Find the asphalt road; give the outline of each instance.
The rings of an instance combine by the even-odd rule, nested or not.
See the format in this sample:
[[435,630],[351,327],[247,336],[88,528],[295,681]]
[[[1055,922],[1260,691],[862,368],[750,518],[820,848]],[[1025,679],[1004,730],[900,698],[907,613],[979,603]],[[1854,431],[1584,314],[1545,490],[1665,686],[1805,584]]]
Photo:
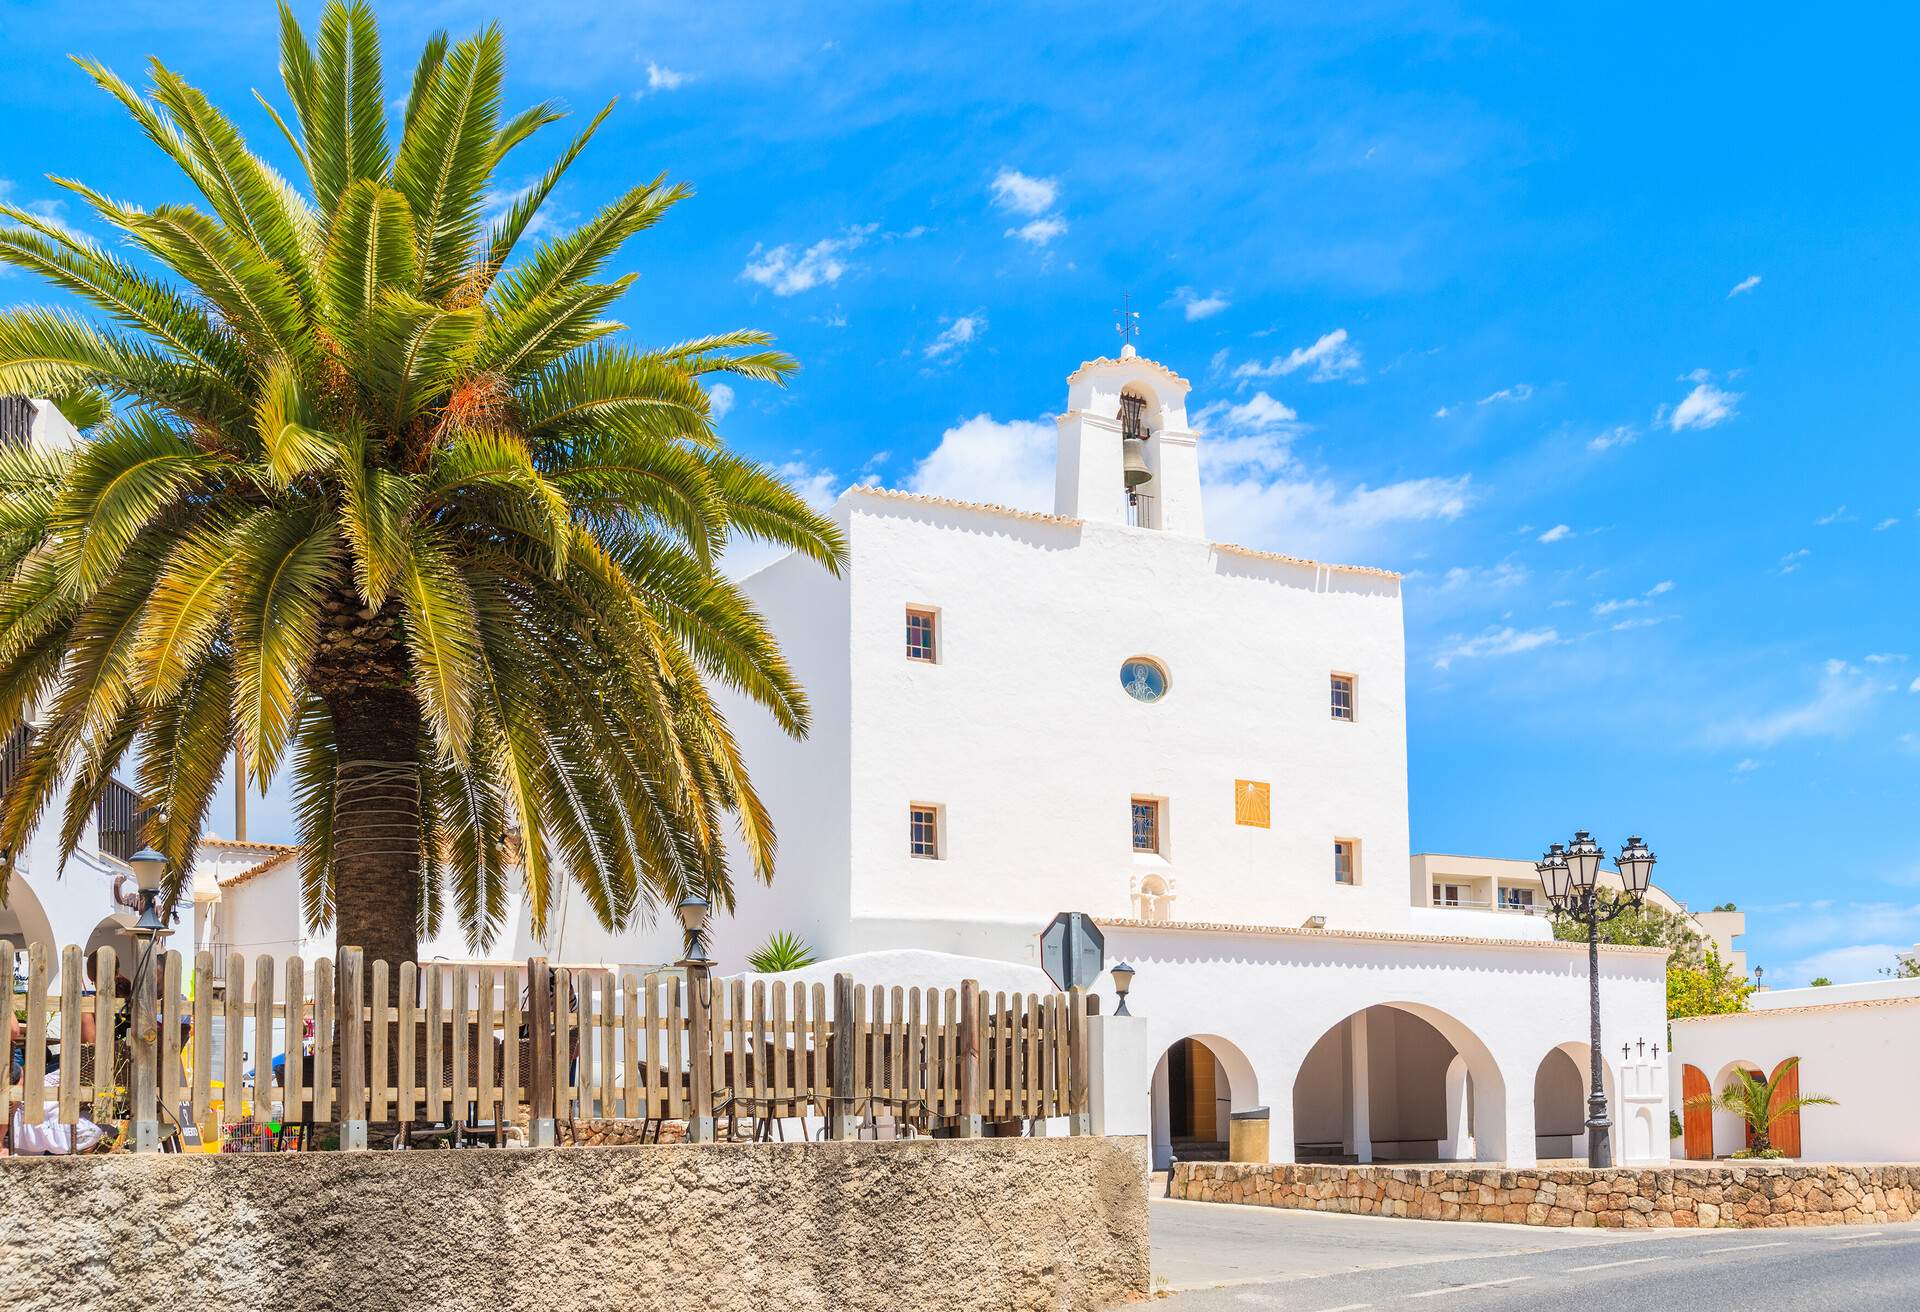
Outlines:
[[1152,1212],[1155,1288],[1168,1312],[1349,1312],[1394,1308],[1433,1312],[1449,1309],[1575,1309],[1764,1307],[1770,1312],[1910,1312],[1920,1304],[1920,1223],[1814,1229],[1614,1232],[1371,1218],[1155,1199]]

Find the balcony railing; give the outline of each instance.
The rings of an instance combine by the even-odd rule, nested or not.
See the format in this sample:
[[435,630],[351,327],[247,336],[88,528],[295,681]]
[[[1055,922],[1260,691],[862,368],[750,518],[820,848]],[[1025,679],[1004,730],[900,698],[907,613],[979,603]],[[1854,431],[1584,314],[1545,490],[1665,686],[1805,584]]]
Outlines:
[[110,779],[96,804],[96,816],[100,851],[125,861],[143,846],[139,830],[148,816],[148,809],[142,806],[139,795],[116,779]]
[[1547,908],[1536,905],[1505,900],[1493,901],[1482,898],[1468,898],[1464,897],[1449,899],[1436,897],[1429,904],[1435,908],[1488,910],[1510,912],[1528,915],[1547,915]]

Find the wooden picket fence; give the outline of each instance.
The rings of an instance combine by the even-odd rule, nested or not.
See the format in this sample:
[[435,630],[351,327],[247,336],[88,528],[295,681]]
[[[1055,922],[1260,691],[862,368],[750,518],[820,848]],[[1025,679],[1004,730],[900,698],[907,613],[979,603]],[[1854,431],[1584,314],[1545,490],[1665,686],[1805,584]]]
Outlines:
[[[48,956],[36,945],[29,953],[24,996],[9,978],[10,1010],[24,1019],[20,1077],[0,1071],[0,1124],[18,1103],[28,1124],[40,1124],[51,1104],[64,1125],[107,1107],[132,1124],[163,1122],[156,1109],[176,1109],[210,1143],[221,1125],[252,1118],[341,1126],[341,1143],[356,1146],[370,1122],[527,1122],[534,1128],[578,1118],[689,1122],[720,1117],[761,1122],[816,1118],[833,1138],[857,1135],[859,1122],[879,1117],[964,1135],[1067,1118],[1069,1133],[1086,1133],[1089,1107],[1088,1016],[1095,1003],[1082,992],[988,995],[968,980],[953,988],[869,987],[837,975],[832,986],[759,980],[691,981],[678,971],[649,974],[527,963],[367,963],[351,948],[334,961],[230,954],[219,973],[208,951],[192,959],[192,1000],[183,984],[188,964],[177,951],[154,957],[153,969],[125,969],[110,947],[98,950],[96,979],[112,982],[120,972],[144,981],[122,1000],[109,988],[88,996],[81,949],[63,949],[57,988],[48,989]],[[92,1041],[83,1041],[83,1017],[91,1015]]]

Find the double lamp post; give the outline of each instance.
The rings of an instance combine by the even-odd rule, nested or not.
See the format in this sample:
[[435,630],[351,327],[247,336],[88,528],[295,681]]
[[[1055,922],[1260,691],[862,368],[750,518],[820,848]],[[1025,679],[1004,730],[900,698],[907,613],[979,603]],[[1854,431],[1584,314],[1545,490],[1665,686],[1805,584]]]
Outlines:
[[1621,850],[1616,864],[1622,883],[1621,895],[1603,905],[1599,898],[1598,872],[1605,855],[1588,831],[1577,831],[1571,845],[1553,844],[1536,867],[1553,910],[1587,929],[1590,996],[1590,1062],[1591,1086],[1588,1102],[1588,1167],[1604,1168],[1612,1165],[1608,1104],[1603,1083],[1604,1065],[1601,1036],[1598,945],[1600,925],[1641,906],[1656,858],[1639,836],[1632,836]]

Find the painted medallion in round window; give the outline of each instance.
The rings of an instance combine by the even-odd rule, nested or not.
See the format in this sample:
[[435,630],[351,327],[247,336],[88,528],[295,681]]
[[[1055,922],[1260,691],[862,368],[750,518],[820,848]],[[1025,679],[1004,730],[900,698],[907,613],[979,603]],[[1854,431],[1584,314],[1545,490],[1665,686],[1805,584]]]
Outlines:
[[1157,701],[1164,695],[1167,685],[1166,672],[1158,663],[1143,657],[1135,657],[1123,663],[1121,671],[1121,681],[1126,692],[1138,701],[1147,702]]

